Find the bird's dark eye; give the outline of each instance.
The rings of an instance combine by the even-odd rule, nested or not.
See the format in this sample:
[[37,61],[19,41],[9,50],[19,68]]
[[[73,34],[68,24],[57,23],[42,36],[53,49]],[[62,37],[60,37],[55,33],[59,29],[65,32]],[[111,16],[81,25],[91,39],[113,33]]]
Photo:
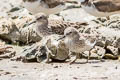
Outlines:
[[73,32],[70,32],[65,35],[69,35]]
[[70,35],[72,32],[69,32]]
[[44,17],[41,17],[37,18],[37,20],[39,20],[43,18]]

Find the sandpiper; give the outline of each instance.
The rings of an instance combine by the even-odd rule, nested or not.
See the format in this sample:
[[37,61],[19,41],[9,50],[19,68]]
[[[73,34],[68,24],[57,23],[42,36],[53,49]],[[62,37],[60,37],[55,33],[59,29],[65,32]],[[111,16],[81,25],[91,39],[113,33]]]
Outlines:
[[120,0],[79,0],[81,3],[82,8],[87,12],[92,15],[98,17],[107,17],[109,20],[109,16],[115,14],[119,14],[120,12]]
[[48,15],[50,14],[54,14],[58,13],[64,9],[65,9],[64,0],[23,0],[23,3],[26,9],[27,9],[33,14],[39,13],[42,12]]
[[36,21],[35,19],[36,24],[35,22],[35,27],[37,34],[41,37],[49,36],[50,35],[54,33],[52,31],[49,27],[48,29],[48,19],[46,14],[42,13],[39,13],[35,15],[35,17]]
[[[64,36],[58,40],[63,39],[64,39],[66,44],[70,51],[71,52],[75,52],[76,54],[76,56],[74,60],[73,61],[72,60],[70,64],[74,63],[79,57],[80,59],[80,55],[84,53],[82,52],[89,51],[93,48],[96,43],[96,40],[94,36],[89,36],[91,35],[87,36],[87,34],[82,34],[84,33],[79,34],[78,30],[72,27],[67,27],[69,28],[66,28],[64,32]],[[88,59],[90,58],[90,52],[87,60],[88,63]]]

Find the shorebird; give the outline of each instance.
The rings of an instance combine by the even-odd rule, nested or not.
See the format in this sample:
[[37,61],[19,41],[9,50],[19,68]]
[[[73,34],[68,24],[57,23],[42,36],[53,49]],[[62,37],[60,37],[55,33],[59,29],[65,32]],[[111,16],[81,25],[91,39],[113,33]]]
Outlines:
[[[82,52],[89,51],[93,48],[96,43],[96,40],[94,36],[89,36],[91,35],[87,36],[87,34],[82,34],[84,33],[79,34],[78,30],[72,27],[67,27],[69,28],[66,28],[64,32],[64,36],[59,39],[59,40],[64,39],[65,40],[65,44],[66,44],[70,51],[71,52],[77,53],[75,54],[76,56],[74,60],[73,58],[73,62],[72,60],[70,64],[74,63],[79,57],[80,59],[80,55],[84,53]],[[91,54],[89,52],[89,55],[87,61],[87,63],[89,59]]]
[[25,8],[29,10],[32,14],[40,13],[40,12],[44,13],[48,15],[50,14],[54,14],[58,13],[64,9],[65,9],[64,0],[23,0],[23,4]]
[[119,14],[120,12],[120,0],[79,0],[81,3],[82,8],[87,12],[92,15],[98,17],[107,17],[109,20],[109,16],[115,14]]
[[[39,13],[35,15],[35,20],[36,18],[35,23],[35,29],[37,34],[41,37],[49,36],[49,35],[53,34],[52,30],[49,28],[48,27],[48,19],[46,14],[42,13]],[[33,22],[34,22],[34,21],[33,20]]]

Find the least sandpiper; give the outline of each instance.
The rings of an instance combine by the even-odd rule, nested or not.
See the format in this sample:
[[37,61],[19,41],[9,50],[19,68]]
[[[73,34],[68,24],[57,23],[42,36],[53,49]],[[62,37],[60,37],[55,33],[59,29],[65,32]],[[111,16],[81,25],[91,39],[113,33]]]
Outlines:
[[[96,40],[94,36],[90,36],[89,33],[87,37],[87,34],[82,34],[84,33],[79,34],[78,30],[72,27],[67,27],[69,28],[66,28],[64,32],[64,36],[58,40],[63,39],[65,39],[65,42],[70,51],[71,52],[75,52],[76,54],[76,56],[74,60],[72,61],[71,62],[71,63],[75,62],[79,57],[80,59],[80,54],[83,54],[83,52],[88,51],[90,51],[94,46],[96,42]],[[87,60],[88,63],[88,59],[90,58],[90,52]]]
[[39,13],[35,15],[36,21],[35,19],[36,24],[35,22],[35,28],[37,33],[40,37],[44,37],[52,34],[53,33],[51,29],[49,28],[48,27],[48,19],[46,14],[42,13]]
[[64,8],[65,10],[64,0],[23,0],[24,7],[29,10],[32,14],[34,14],[42,12],[48,15],[50,14],[54,14],[59,12],[63,10]]
[[108,17],[109,19],[109,16],[115,14],[119,14],[120,12],[120,0],[79,0],[81,3],[82,8],[87,12],[92,15],[98,17]]

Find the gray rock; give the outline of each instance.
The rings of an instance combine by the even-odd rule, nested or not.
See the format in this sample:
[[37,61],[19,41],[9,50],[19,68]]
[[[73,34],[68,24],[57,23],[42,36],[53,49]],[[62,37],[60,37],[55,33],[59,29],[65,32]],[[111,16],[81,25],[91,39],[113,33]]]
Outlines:
[[[103,59],[104,55],[105,55],[106,51],[103,47],[98,46],[94,46],[96,47],[94,48],[90,51],[91,54],[90,59],[93,59],[91,58],[95,59],[99,59],[99,60]],[[89,54],[88,50],[87,52],[86,50],[84,55],[86,59]]]
[[[69,51],[64,42],[65,41],[56,41],[61,37],[58,35],[53,35],[49,36],[47,38],[43,38],[40,42],[33,44],[33,45],[26,48],[20,53],[22,54],[12,59],[13,60],[18,60],[18,59],[23,61],[24,62],[31,62],[35,61],[40,62],[45,62],[43,61],[48,62],[50,62],[50,59],[52,60],[59,61],[66,61],[64,60],[68,59],[69,55]],[[47,61],[48,59],[49,61]]]
[[[69,55],[68,57],[69,53],[69,50],[66,45],[65,42],[60,40],[61,41],[57,41],[57,39],[49,39],[46,44],[48,48],[52,53],[54,56],[51,55],[50,58],[55,60],[66,61],[64,60],[68,59]],[[58,39],[59,39],[59,38],[58,37]]]

